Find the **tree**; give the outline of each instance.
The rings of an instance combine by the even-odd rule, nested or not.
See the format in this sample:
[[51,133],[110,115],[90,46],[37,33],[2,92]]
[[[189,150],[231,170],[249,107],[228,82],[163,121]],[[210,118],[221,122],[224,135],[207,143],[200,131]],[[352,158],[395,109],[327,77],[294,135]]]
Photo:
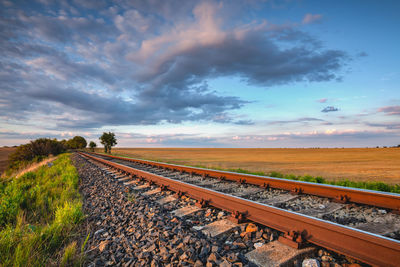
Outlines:
[[67,147],[71,149],[81,149],[86,147],[87,146],[87,142],[84,137],[79,136],[75,136],[75,137],[67,141]]
[[64,139],[60,141],[59,141],[61,145],[62,145],[64,149],[68,149],[68,141]]
[[101,142],[104,146],[105,153],[111,153],[111,147],[116,145],[117,143],[115,136],[115,134],[110,132],[106,133],[107,132],[103,132],[103,135],[99,138]]
[[90,141],[89,146],[91,148],[92,152],[94,152],[94,148],[97,146],[95,142],[94,141]]

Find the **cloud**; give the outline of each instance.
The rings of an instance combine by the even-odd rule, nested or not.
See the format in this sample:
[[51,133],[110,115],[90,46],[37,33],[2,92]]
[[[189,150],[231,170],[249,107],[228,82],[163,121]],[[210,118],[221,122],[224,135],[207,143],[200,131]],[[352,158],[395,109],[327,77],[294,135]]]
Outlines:
[[362,131],[351,129],[340,130],[334,129],[329,129],[318,131],[291,131],[281,134],[270,134],[262,135],[258,134],[240,135],[231,135],[227,134],[216,137],[209,137],[196,134],[159,134],[149,135],[134,133],[116,133],[120,146],[171,147],[286,147],[316,146],[327,147],[335,147],[349,145],[354,147],[357,143],[361,146],[366,146],[368,140],[377,140],[377,144],[382,145],[382,141],[386,138],[392,141],[399,137],[398,133],[380,130],[374,131]]
[[[339,69],[346,57],[345,52],[334,50],[321,51],[315,46],[292,46],[288,42],[289,48],[283,50],[278,43],[290,40],[296,42],[311,38],[305,33],[292,29],[284,29],[273,27],[269,27],[265,24],[246,25],[228,30],[224,30],[222,23],[218,18],[218,7],[204,2],[194,9],[195,21],[191,24],[178,25],[172,29],[151,39],[143,41],[139,50],[129,54],[128,58],[134,62],[143,64],[147,67],[136,77],[142,82],[148,82],[152,85],[149,90],[154,91],[153,86],[160,88],[160,84],[189,86],[207,78],[238,75],[250,84],[266,86],[302,81],[324,81],[336,78],[335,72]],[[167,87],[160,90],[169,90]]]
[[0,130],[0,137],[3,139],[13,139],[20,140],[24,142],[23,140],[33,140],[39,138],[52,138],[50,139],[56,138],[59,140],[64,139],[68,139],[75,136],[76,135],[82,135],[86,137],[90,136],[86,134],[86,135],[81,132],[77,133],[78,132],[51,132],[47,131],[47,132],[43,131],[31,132],[18,132],[6,130]]
[[322,110],[320,111],[325,113],[330,112],[334,112],[339,110],[339,109],[333,106],[328,106],[326,107]]
[[139,2],[121,1],[116,4],[99,1],[81,3],[77,1],[54,3],[50,1],[42,1],[30,7],[15,3],[10,7],[4,3],[0,20],[1,33],[0,56],[0,88],[2,92],[0,104],[0,119],[4,122],[26,124],[31,124],[33,120],[41,122],[46,129],[88,129],[111,125],[144,125],[190,121],[207,121],[245,125],[251,125],[253,121],[237,119],[232,111],[240,109],[249,102],[228,93],[224,95],[208,87],[207,80],[220,77],[240,77],[243,82],[257,86],[267,87],[304,81],[313,82],[334,80],[340,78],[341,69],[349,59],[344,51],[323,48],[318,40],[292,25],[275,25],[266,21],[255,21],[247,24],[236,20],[233,11],[240,15],[241,8],[212,2],[168,4],[164,1]]
[[359,57],[366,57],[369,55],[365,52],[359,52],[359,54],[358,52],[356,56]]
[[395,130],[400,129],[400,123],[396,122],[394,123],[367,123],[365,124],[372,127],[376,127],[383,128],[390,130]]
[[277,124],[283,124],[300,123],[316,122],[324,122],[324,120],[316,118],[308,117],[302,117],[304,118],[299,118],[291,120],[281,120],[268,122],[268,124],[272,124],[270,125]]
[[[272,134],[260,135],[256,134],[244,135],[227,134],[214,137],[203,136],[200,134],[150,134],[115,132],[119,147],[342,147],[346,146],[355,147],[390,145],[398,144],[400,135],[397,131],[387,130],[363,131],[351,129],[340,130],[334,129],[329,129],[318,131],[291,131],[280,134]],[[54,131],[42,132],[15,132],[7,130],[0,130],[0,146],[5,145],[12,145],[24,143],[30,140],[42,137],[62,139],[68,139],[76,135],[82,136],[89,140],[93,140],[99,144],[98,139],[102,131],[96,132],[66,131],[58,132]]]
[[384,106],[386,107],[382,107],[378,109],[378,112],[382,112],[386,114],[385,115],[397,116],[400,115],[400,106]]
[[292,131],[281,134],[261,135],[233,135],[229,140],[233,146],[244,147],[307,147],[360,147],[382,145],[390,145],[397,144],[400,134],[397,132],[382,130],[368,131],[349,129],[343,130],[329,129],[324,131],[302,131],[294,132]]
[[234,124],[239,125],[254,125],[254,121],[250,120],[237,120],[239,121],[235,121]]
[[307,13],[304,17],[302,21],[303,24],[309,24],[317,22],[322,20],[322,15],[318,14],[315,14]]
[[320,98],[322,99],[318,99],[317,102],[321,103],[325,103],[329,100],[326,98]]

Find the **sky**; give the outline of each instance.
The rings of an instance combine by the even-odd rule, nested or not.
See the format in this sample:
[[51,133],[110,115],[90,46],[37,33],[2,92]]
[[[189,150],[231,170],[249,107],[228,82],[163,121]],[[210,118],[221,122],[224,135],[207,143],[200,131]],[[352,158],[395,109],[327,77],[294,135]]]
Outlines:
[[150,0],[146,1],[104,0],[67,1],[36,0],[22,1],[0,0],[0,146],[19,145],[41,137],[68,139],[78,134],[99,144],[98,137],[104,132],[115,132],[119,147],[358,147],[391,146],[400,144],[400,15],[400,1],[291,1],[287,0],[261,1],[182,1]]

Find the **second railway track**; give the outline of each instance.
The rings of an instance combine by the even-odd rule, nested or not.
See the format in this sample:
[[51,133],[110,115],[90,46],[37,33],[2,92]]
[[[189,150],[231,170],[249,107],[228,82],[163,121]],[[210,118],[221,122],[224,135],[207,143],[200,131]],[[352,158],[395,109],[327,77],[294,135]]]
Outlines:
[[400,216],[396,214],[399,210],[400,204],[400,196],[396,194],[391,194],[355,189],[270,178],[168,164],[163,163],[98,154],[81,154],[89,158],[137,178],[143,179],[173,191],[180,195],[185,194],[197,200],[200,206],[211,205],[230,212],[233,220],[239,222],[247,219],[270,227],[285,233],[279,240],[294,247],[310,242],[315,244],[355,258],[372,265],[381,266],[396,266],[400,261],[400,244],[399,240],[400,226]]

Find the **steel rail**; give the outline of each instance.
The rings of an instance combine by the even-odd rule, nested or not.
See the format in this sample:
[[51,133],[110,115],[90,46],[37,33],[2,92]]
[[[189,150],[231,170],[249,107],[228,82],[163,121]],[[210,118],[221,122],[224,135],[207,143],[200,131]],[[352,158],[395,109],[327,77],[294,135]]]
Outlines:
[[306,241],[332,250],[357,259],[363,262],[376,266],[397,266],[400,261],[400,242],[392,239],[345,226],[270,206],[223,193],[182,182],[113,162],[84,153],[80,153],[81,155],[128,174],[141,178],[158,185],[166,187],[170,190],[185,194],[199,201],[205,201],[210,205],[234,213],[238,212],[246,215],[248,219],[286,233],[301,233],[301,235]]
[[147,164],[153,166],[206,176],[214,177],[239,182],[244,182],[250,184],[286,190],[296,193],[301,193],[331,198],[338,202],[346,203],[347,202],[351,202],[375,206],[390,209],[398,213],[400,212],[400,194],[381,192],[369,190],[322,184],[308,182],[298,181],[269,177],[223,171],[177,165],[146,160],[129,158],[110,155],[106,155],[98,153],[90,153],[95,155],[128,161],[138,163]]

